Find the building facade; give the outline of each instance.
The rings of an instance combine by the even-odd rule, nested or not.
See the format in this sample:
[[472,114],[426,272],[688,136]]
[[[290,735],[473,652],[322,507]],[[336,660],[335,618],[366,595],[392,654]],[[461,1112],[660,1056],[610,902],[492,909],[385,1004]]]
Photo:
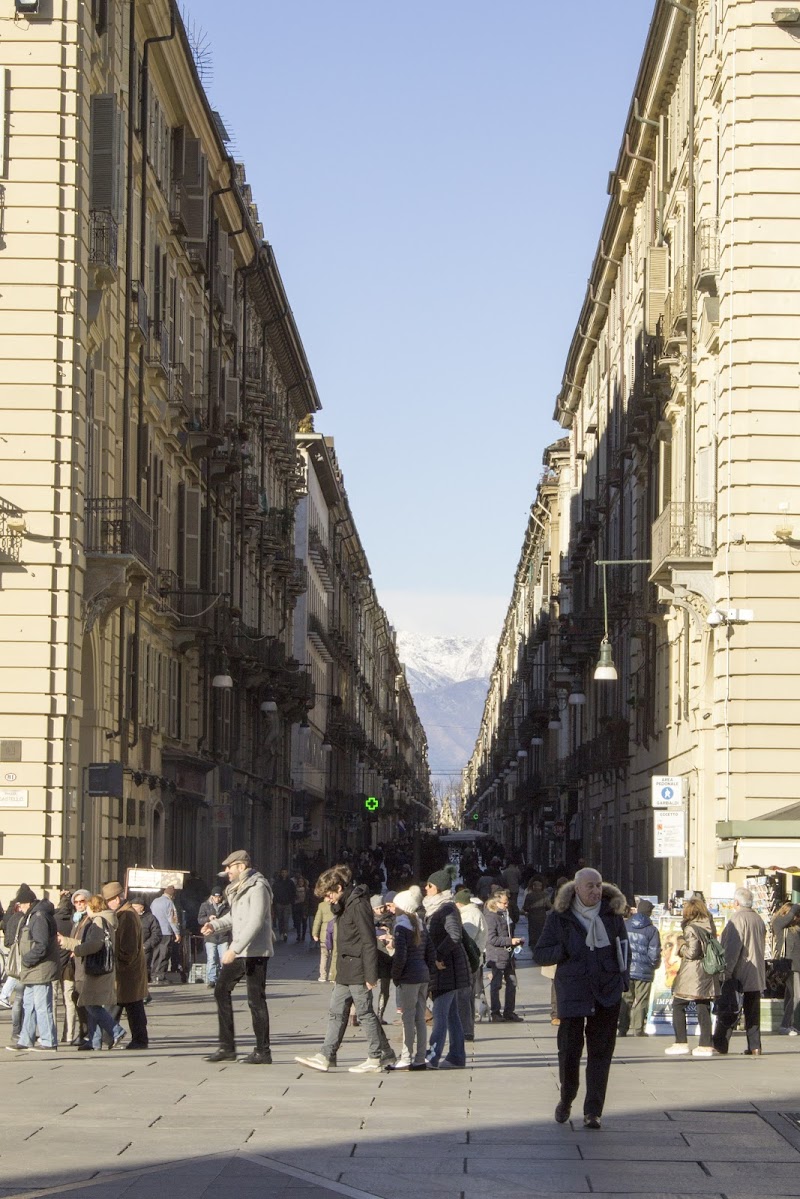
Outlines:
[[224,124],[208,103],[177,7],[171,0],[75,1],[31,6],[0,0],[3,31],[2,241],[0,245],[0,542],[2,659],[0,669],[0,888],[97,885],[135,865],[183,869],[208,879],[229,849],[246,844],[268,872],[289,860],[293,851],[293,738],[314,703],[320,663],[295,635],[295,606],[308,585],[308,565],[296,550],[295,513],[307,481],[295,434],[321,405],[272,250],[265,238],[242,166],[231,159]]
[[[756,870],[800,867],[800,827],[796,802],[800,588],[796,551],[800,531],[800,409],[797,402],[798,234],[793,202],[800,161],[794,97],[800,70],[795,13],[758,0],[657,1],[609,190],[610,198],[554,413],[565,434],[545,455],[545,471],[532,512],[476,750],[465,774],[465,795],[477,818],[521,843],[548,869],[587,859],[630,892],[661,894],[740,879]],[[593,677],[604,640],[601,677]]]

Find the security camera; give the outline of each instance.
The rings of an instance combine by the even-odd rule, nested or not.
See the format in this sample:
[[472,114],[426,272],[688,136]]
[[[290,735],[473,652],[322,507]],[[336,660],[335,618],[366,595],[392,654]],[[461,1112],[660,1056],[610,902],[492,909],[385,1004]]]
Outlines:
[[717,627],[725,623],[725,617],[722,612],[715,608],[707,615],[707,624],[712,627]]

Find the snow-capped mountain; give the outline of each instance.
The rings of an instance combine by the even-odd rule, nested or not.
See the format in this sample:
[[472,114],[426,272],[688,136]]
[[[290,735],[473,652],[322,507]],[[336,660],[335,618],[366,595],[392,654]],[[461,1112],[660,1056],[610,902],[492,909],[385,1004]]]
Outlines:
[[397,632],[397,647],[417,709],[428,739],[429,761],[434,782],[459,775],[471,756],[479,728],[497,645],[496,639],[488,637],[478,640],[427,636],[406,632]]
[[488,680],[496,656],[497,640],[489,637],[478,640],[420,635],[408,632],[397,632],[398,654],[405,665],[409,683],[415,696],[425,690],[433,690],[458,682],[474,679]]

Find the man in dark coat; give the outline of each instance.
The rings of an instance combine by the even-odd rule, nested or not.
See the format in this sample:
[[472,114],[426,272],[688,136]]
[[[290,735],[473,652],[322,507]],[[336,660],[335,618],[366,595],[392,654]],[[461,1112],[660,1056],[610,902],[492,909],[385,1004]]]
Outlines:
[[613,885],[604,883],[598,871],[586,867],[559,890],[533,953],[534,962],[541,966],[556,966],[555,985],[559,1018],[558,1045],[561,1098],[555,1110],[556,1122],[566,1123],[579,1088],[580,1064],[585,1034],[587,1051],[586,1092],[584,1104],[584,1127],[599,1129],[614,1048],[622,993],[628,989],[628,943],[624,915],[627,905],[624,895]]
[[[734,892],[734,912],[724,926],[720,939],[726,958],[726,977],[734,992],[742,995],[742,1009],[748,1046],[743,1052],[749,1056],[761,1056],[762,1050],[760,1028],[760,1000],[766,984],[765,971],[765,953],[766,925],[760,915],[753,910],[753,895],[749,888],[739,887]],[[713,1047],[721,1054],[727,1053],[732,1032],[739,1015],[733,1003],[720,1005],[713,1036]]]
[[366,886],[353,884],[351,870],[345,865],[338,865],[320,875],[315,888],[316,895],[330,903],[336,921],[335,938],[335,982],[330,1003],[328,1029],[321,1051],[309,1057],[296,1056],[295,1061],[318,1071],[327,1071],[336,1055],[345,1033],[351,1008],[355,1006],[357,1018],[368,1039],[368,1056],[364,1062],[349,1069],[354,1073],[379,1072],[392,1066],[396,1059],[374,1010],[372,993],[378,983],[378,949],[369,890]]
[[117,880],[103,885],[102,894],[109,908],[117,914],[117,925],[115,946],[117,995],[118,1006],[115,1017],[118,1022],[122,1007],[126,1010],[131,1034],[131,1041],[124,1047],[128,1050],[146,1050],[149,1044],[147,1018],[144,1002],[148,992],[147,968],[140,917],[125,897],[125,889]]

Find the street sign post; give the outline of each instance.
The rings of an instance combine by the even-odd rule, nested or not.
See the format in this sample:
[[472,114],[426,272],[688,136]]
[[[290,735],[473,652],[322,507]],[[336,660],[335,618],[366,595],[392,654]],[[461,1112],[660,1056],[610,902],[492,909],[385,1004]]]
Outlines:
[[685,814],[683,810],[659,809],[654,814],[654,858],[684,857],[686,851],[685,840]]

